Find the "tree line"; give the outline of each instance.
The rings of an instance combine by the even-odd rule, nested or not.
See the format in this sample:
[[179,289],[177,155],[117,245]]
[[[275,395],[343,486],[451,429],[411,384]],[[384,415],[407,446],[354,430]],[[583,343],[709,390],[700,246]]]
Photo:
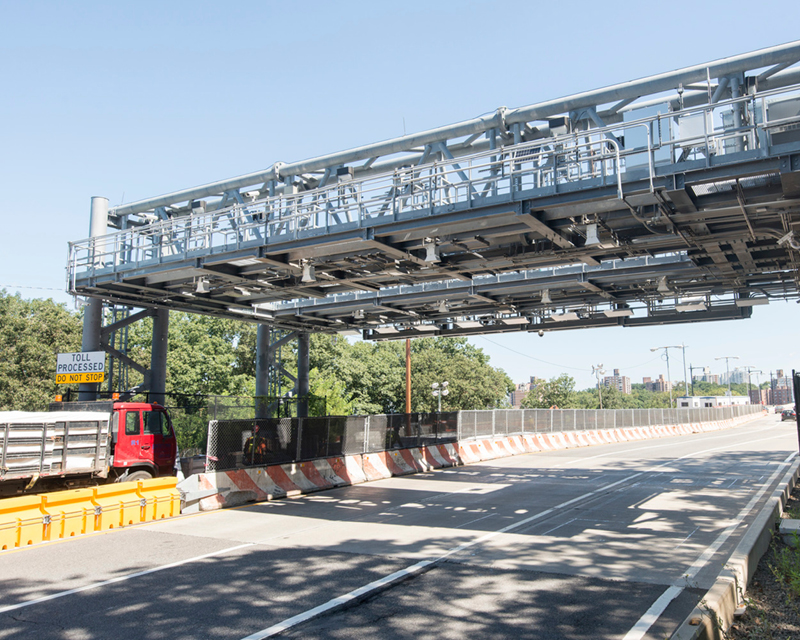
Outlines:
[[[615,387],[601,387],[600,391],[595,387],[579,391],[573,378],[565,373],[537,384],[524,398],[521,404],[522,408],[550,408],[595,409],[600,408],[601,398],[604,409],[667,408],[671,406],[669,393],[646,390],[645,384],[632,384],[631,394],[622,393]],[[694,381],[694,395],[703,396],[721,396],[727,394],[727,386],[704,382]],[[747,396],[747,384],[731,384],[731,395]],[[684,394],[684,384],[681,380],[673,385],[672,406],[676,406],[673,399]],[[766,388],[769,383],[761,383],[760,388]]]
[[[168,406],[172,404],[181,447],[201,446],[209,418],[207,400],[209,396],[242,397],[247,407],[255,393],[256,324],[179,312],[170,313],[167,371]],[[0,410],[45,410],[57,393],[63,393],[67,387],[55,384],[56,354],[81,350],[82,314],[50,300],[27,300],[0,290]],[[405,345],[403,341],[353,342],[339,335],[314,334],[310,338],[310,393],[325,400],[327,415],[394,413],[405,412]],[[411,340],[411,411],[431,412],[437,409],[437,398],[432,395],[432,383],[449,382],[449,395],[442,398],[442,410],[507,408],[514,383],[502,369],[491,366],[488,355],[462,337],[430,337]],[[574,379],[564,373],[536,387],[524,400],[523,407],[599,408],[598,389],[576,390]],[[669,394],[648,392],[642,385],[634,385],[630,396],[613,389],[602,389],[603,408],[644,408],[669,406]],[[152,332],[152,320],[145,319],[127,327],[127,355],[142,366],[149,367]],[[297,376],[296,342],[282,347],[281,357],[289,376]],[[702,383],[698,395],[721,395],[725,391]],[[128,387],[141,383],[141,375],[130,370]],[[284,389],[291,388],[291,378],[286,376]],[[734,385],[734,393],[745,394],[745,390]]]
[[[50,300],[25,300],[2,290],[0,294],[0,410],[45,410],[56,394],[65,392],[67,386],[55,384],[56,354],[81,350],[82,314]],[[170,313],[167,366],[167,393],[202,398],[215,395],[253,397],[255,393],[256,324],[179,312]],[[401,412],[405,410],[405,344],[398,341],[374,342],[350,341],[340,335],[312,334],[310,348],[310,393],[325,399],[328,414],[339,415]],[[437,403],[430,385],[448,380],[450,394],[442,399],[443,410],[503,407],[515,385],[504,371],[489,364],[489,356],[463,338],[416,338],[411,344],[412,412],[435,411]],[[149,367],[153,322],[148,318],[127,327],[127,355],[141,366]],[[280,354],[288,374],[296,376],[296,343],[289,343]],[[142,375],[129,370],[129,387],[141,383]],[[292,388],[288,377],[285,388]]]

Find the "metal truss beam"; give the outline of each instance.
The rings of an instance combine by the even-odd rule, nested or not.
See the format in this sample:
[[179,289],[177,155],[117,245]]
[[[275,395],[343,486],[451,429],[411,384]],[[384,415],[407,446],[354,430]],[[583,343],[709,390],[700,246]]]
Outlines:
[[[550,135],[547,119],[574,111],[592,108],[601,120],[604,114],[614,114],[643,97],[705,82],[713,78],[723,78],[771,66],[758,77],[760,83],[771,82],[771,88],[782,82],[797,82],[793,75],[784,75],[787,68],[800,60],[800,40],[785,44],[689,67],[570,96],[510,110],[501,107],[493,114],[434,129],[303,161],[290,163],[276,162],[268,169],[116,207],[111,210],[112,220],[158,211],[155,217],[207,207],[210,203],[200,204],[202,198],[220,198],[222,207],[232,200],[244,202],[251,197],[246,194],[274,195],[283,191],[283,181],[306,175],[323,174],[307,184],[301,180],[303,189],[326,184],[336,169],[366,161],[354,167],[356,174],[388,169],[377,160],[401,154],[416,154],[418,149],[423,148],[423,154],[415,156],[415,162],[424,162],[433,145],[444,145],[451,153],[458,154],[451,141],[459,141],[468,152],[476,151],[479,136],[495,131],[504,136],[516,135],[515,143],[524,141],[521,125],[529,135]],[[609,103],[616,103],[604,111],[596,107]],[[718,88],[720,92],[724,89],[720,81]]]
[[[633,326],[675,319],[713,319],[734,309],[741,297],[797,298],[800,216],[800,116],[785,117],[785,105],[798,100],[800,41],[513,110],[501,109],[485,117],[297,163],[277,163],[264,171],[116,208],[111,217],[128,230],[71,244],[68,272],[71,292],[137,307],[173,309],[260,322],[279,332],[358,331],[371,338],[515,330],[555,330],[612,324]],[[689,297],[702,299],[705,310],[692,316],[681,310]]]

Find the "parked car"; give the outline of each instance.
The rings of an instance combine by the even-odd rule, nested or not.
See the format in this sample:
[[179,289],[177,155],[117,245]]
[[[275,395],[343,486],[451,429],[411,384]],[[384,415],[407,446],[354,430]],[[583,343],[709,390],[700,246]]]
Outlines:
[[781,413],[781,421],[790,420],[796,420],[796,414],[794,408],[784,409]]

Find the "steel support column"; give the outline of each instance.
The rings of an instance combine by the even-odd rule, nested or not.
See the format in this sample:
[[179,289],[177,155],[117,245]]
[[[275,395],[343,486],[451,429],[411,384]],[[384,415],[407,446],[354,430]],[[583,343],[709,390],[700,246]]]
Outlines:
[[310,348],[310,333],[303,332],[298,334],[298,376],[297,383],[298,405],[298,417],[308,417],[309,376],[309,367],[310,361],[309,356]]
[[269,417],[269,409],[267,405],[267,398],[269,394],[269,372],[270,366],[269,349],[270,327],[263,324],[259,324],[257,329],[256,352],[255,383],[255,393],[256,397],[255,418],[260,419]]
[[[103,300],[90,298],[84,308],[84,316],[81,351],[86,352],[98,351],[102,350],[101,343],[101,333],[103,318]],[[95,196],[91,198],[90,215],[90,237],[94,238],[106,235],[108,219],[108,198]],[[96,400],[99,389],[99,384],[93,383],[81,383],[79,387],[79,401]],[[102,255],[94,257],[96,262],[102,261]]]
[[152,345],[151,352],[150,381],[150,401],[164,404],[165,400],[168,338],[169,316],[169,310],[164,308],[158,308],[153,315]]

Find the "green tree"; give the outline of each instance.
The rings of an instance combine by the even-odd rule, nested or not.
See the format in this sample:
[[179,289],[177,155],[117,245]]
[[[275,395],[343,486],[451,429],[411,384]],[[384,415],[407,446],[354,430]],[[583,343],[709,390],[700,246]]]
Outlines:
[[[488,356],[480,349],[471,344],[463,337],[416,338],[411,344],[412,402],[412,411],[435,411],[438,406],[438,399],[432,395],[432,383],[449,382],[449,394],[442,397],[442,411],[474,409],[487,409],[499,406],[514,388],[513,382],[505,372],[490,365]],[[399,398],[405,398],[402,390]]]
[[548,408],[552,407],[565,408],[575,408],[576,401],[575,380],[570,376],[566,374],[562,374],[558,376],[551,378],[548,382],[542,383],[530,391],[523,400],[521,404],[522,408]]
[[[502,403],[514,385],[504,372],[491,366],[487,355],[463,338],[422,338],[411,341],[412,411],[435,411],[438,401],[432,394],[431,385],[435,382],[449,382],[449,395],[442,398],[442,410],[491,408]],[[332,372],[342,382],[352,401],[352,411],[356,413],[391,413],[405,411],[405,344],[398,341],[367,342],[361,341],[352,344],[340,336],[314,335],[311,341],[310,363],[322,373]]]
[[35,411],[46,410],[48,404],[61,389],[55,382],[56,354],[81,351],[81,318],[79,314],[69,311],[65,305],[56,303],[52,300],[24,300],[18,295],[10,296],[3,289],[0,293],[0,408],[6,410],[26,410]]
[[311,394],[324,399],[327,413],[330,415],[348,415],[352,412],[353,404],[352,398],[347,392],[343,381],[339,379],[332,373],[322,373],[316,368],[312,368],[309,374]]

